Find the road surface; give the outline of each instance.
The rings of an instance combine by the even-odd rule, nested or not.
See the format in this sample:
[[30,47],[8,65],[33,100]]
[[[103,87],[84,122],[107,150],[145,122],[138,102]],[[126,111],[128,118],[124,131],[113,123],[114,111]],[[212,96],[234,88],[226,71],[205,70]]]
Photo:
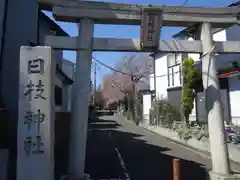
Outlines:
[[92,179],[96,180],[105,179],[117,179],[140,180],[173,180],[172,160],[175,158],[181,159],[181,180],[202,180],[207,179],[207,172],[211,167],[211,161],[207,158],[192,151],[164,139],[157,135],[138,127],[131,122],[124,120],[119,114],[114,116],[104,116],[97,120],[89,124],[88,131],[88,135],[86,155],[86,167],[85,171],[90,174]]

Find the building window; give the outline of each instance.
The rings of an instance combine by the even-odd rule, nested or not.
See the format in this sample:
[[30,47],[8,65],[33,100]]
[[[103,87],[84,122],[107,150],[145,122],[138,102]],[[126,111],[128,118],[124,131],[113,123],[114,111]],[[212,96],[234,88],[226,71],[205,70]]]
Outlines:
[[176,65],[177,65],[181,64],[183,56],[183,54],[176,54],[175,58],[176,56]]
[[167,56],[167,63],[168,67],[171,67],[176,65],[176,55],[175,54],[171,54]]
[[168,82],[168,88],[170,85],[170,75],[169,68],[167,68],[167,72]]
[[182,61],[184,55],[182,54],[170,54],[169,56],[168,54],[167,61],[168,67],[171,67],[179,65],[183,62]]
[[174,74],[174,68],[171,68],[171,74],[172,82],[171,86],[174,86],[174,76],[175,72]]
[[182,54],[172,54],[167,57],[168,72],[167,70],[168,74],[168,86],[171,87],[176,86],[180,86],[182,83],[182,71],[181,66],[182,58]]
[[180,64],[179,69],[179,77],[180,85],[182,85],[183,78],[182,75],[182,66]]

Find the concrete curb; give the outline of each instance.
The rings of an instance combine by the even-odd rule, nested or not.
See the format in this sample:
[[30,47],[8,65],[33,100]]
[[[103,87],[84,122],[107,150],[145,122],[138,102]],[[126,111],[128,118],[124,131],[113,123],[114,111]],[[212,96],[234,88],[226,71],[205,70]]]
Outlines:
[[[188,145],[172,139],[161,135],[147,128],[140,125],[136,125],[136,123],[132,123],[130,124],[134,124],[136,127],[141,128],[149,132],[159,136],[159,137],[163,139],[171,142],[175,144],[191,151],[205,158],[211,159],[211,155],[210,152],[205,151],[201,150],[198,149]],[[239,166],[240,169],[240,163],[232,160],[230,160],[231,164],[236,165],[234,166]],[[130,123],[129,121],[131,120],[127,120],[124,116],[122,116],[126,122]],[[117,114],[120,115],[122,114]]]
[[152,133],[157,135],[161,138],[165,140],[170,141],[180,146],[183,146],[185,148],[195,152],[197,151],[197,153],[198,153],[210,159],[211,159],[211,156],[209,152],[203,151],[188,145],[172,139],[161,135],[151,130],[141,126],[138,126],[141,128]]
[[[201,156],[206,158],[211,159],[211,154],[209,152],[203,151],[188,145],[172,139],[167,137],[165,137],[153,131],[142,126],[138,126],[138,127],[143,129],[149,132],[159,136],[161,138],[165,140],[173,142],[174,144],[178,144],[177,145],[187,149],[194,152],[195,153]],[[240,167],[240,163],[232,160],[229,161],[233,164],[233,165],[238,166]]]
[[[173,139],[162,136],[159,134],[151,130],[140,125],[135,125],[137,124],[133,122],[129,122],[131,121],[127,119],[123,116],[124,120],[128,123],[133,124],[137,127],[145,130],[149,132],[159,136],[161,138],[165,140],[170,141],[175,144],[177,144],[177,145],[182,147],[186,149],[190,149],[188,150],[193,151],[201,156],[204,156],[206,158],[211,159],[211,156],[209,152],[203,151],[198,149],[185,144],[174,140]],[[240,163],[234,162],[235,163],[240,166]],[[122,115],[120,114],[119,114],[117,115]]]

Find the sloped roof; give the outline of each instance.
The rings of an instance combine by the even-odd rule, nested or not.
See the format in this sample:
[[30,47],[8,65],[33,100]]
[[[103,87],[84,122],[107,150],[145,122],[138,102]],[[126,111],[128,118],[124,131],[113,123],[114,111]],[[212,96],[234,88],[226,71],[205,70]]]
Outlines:
[[64,83],[69,85],[73,84],[73,80],[66,75],[63,71],[62,69],[57,66],[56,69],[56,74],[61,78]]
[[75,65],[75,63],[65,58],[62,59],[62,63],[63,63],[67,65],[71,66]]
[[64,31],[61,27],[50,18],[45,14],[41,11],[39,11],[39,18],[41,18],[49,24],[51,29],[54,31],[56,31],[56,34],[60,36],[69,36],[69,34]]

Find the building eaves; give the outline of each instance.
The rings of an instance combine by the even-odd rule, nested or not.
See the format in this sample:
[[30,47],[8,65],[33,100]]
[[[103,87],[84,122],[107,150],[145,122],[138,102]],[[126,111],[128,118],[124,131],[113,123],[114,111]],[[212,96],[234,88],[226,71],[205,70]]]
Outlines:
[[61,36],[69,36],[69,34],[64,31],[61,27],[50,18],[45,14],[41,11],[39,11],[39,18],[42,18],[45,22],[49,24],[51,29],[52,30],[56,32],[56,35]]
[[62,64],[63,63],[70,66],[74,66],[76,64],[74,63],[73,62],[68,60],[68,59],[63,58],[62,60]]
[[69,85],[73,84],[73,80],[66,75],[63,71],[62,69],[57,66],[56,69],[56,73],[64,83]]
[[157,59],[167,55],[172,53],[158,52],[153,52],[155,53],[150,53],[152,54],[148,55],[154,59]]

